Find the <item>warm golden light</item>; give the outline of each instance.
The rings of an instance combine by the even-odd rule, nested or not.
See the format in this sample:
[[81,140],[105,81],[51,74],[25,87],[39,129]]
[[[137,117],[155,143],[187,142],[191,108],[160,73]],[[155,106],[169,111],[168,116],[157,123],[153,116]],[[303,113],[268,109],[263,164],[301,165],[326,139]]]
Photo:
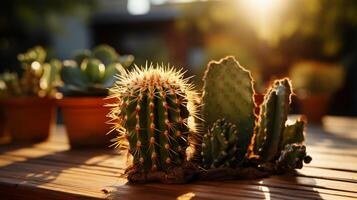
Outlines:
[[248,19],[251,25],[256,30],[258,35],[261,39],[270,40],[270,41],[274,40],[274,30],[278,27],[277,24],[280,19],[280,15],[282,10],[285,5],[285,1],[281,0],[243,0],[245,1],[240,1],[240,5]]

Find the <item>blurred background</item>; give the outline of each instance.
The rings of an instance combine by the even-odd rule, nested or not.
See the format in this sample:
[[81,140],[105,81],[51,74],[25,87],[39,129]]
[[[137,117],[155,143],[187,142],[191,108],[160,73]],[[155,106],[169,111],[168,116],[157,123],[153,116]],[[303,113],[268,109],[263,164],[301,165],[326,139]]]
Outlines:
[[199,90],[204,69],[210,59],[217,60],[227,55],[234,55],[241,65],[251,70],[256,81],[255,85],[257,93],[264,93],[266,85],[273,79],[288,76],[292,78],[297,96],[293,108],[294,113],[319,111],[334,115],[357,116],[357,5],[356,1],[339,0],[204,0],[50,0],[4,0],[0,9],[0,72],[10,71],[19,72],[21,68],[16,55],[36,45],[42,45],[48,50],[51,57],[63,60],[70,58],[75,50],[88,49],[100,44],[107,44],[113,46],[119,54],[131,54],[135,56],[135,63],[141,65],[148,61],[173,65],[187,69],[189,75],[195,75],[194,80]]

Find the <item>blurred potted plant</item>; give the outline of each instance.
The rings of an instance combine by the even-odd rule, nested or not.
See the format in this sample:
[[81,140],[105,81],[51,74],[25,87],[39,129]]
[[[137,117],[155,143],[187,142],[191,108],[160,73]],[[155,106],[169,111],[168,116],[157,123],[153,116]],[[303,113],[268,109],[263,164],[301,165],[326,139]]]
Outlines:
[[10,134],[13,141],[20,142],[41,141],[46,139],[49,135],[51,127],[55,120],[55,105],[54,98],[56,95],[55,87],[59,80],[59,70],[62,64],[57,60],[52,60],[46,64],[46,52],[41,46],[37,46],[20,55],[19,53],[18,58],[24,70],[21,78],[15,73],[5,73],[1,75],[3,86],[1,94],[0,102],[5,120],[5,125]]
[[59,100],[58,103],[63,113],[65,125],[71,146],[72,148],[91,147],[109,145],[110,138],[106,134],[111,130],[111,126],[106,123],[107,119],[106,116],[109,112],[109,108],[105,107],[106,104],[111,104],[110,100],[104,99],[108,94],[108,88],[112,86],[115,82],[115,75],[124,71],[124,67],[128,67],[133,61],[133,56],[119,56],[113,48],[107,45],[99,45],[91,51],[85,50],[76,53],[73,60],[67,60],[63,61],[63,67],[61,71],[61,77],[64,83],[60,90],[63,94],[64,98]]
[[309,121],[317,123],[321,123],[322,118],[327,112],[331,97],[335,92],[343,86],[345,77],[345,73],[343,67],[336,64],[314,61],[302,61],[293,65],[293,66],[290,72],[290,76],[294,84],[296,93],[299,100],[302,112],[307,116]]
[[[0,103],[0,137],[2,137],[4,135],[5,131],[5,119],[3,109],[3,107]],[[2,79],[2,76],[0,76],[0,98],[4,96],[6,91],[6,88],[5,83]]]

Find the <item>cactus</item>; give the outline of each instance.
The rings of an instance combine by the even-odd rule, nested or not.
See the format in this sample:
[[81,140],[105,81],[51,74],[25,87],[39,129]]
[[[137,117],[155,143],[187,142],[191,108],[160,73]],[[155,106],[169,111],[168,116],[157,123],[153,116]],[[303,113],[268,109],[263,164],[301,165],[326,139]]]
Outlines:
[[310,163],[311,159],[311,157],[306,155],[306,147],[303,145],[294,143],[292,144],[287,144],[281,152],[280,157],[278,158],[276,162],[277,168],[279,172],[284,172],[290,170],[297,169],[301,169],[303,166],[303,162],[306,163]]
[[286,145],[295,143],[302,144],[304,140],[304,129],[305,123],[303,120],[299,119],[293,124],[285,126],[282,136],[282,140],[281,141],[280,148],[282,151]]
[[204,81],[203,94],[202,116],[205,122],[204,121],[205,132],[209,129],[216,120],[223,118],[237,126],[239,142],[237,145],[238,151],[237,160],[239,161],[243,160],[252,137],[255,121],[253,94],[254,94],[252,78],[249,71],[240,66],[238,62],[232,57],[227,57],[217,62],[210,62],[202,80]]
[[196,94],[192,89],[192,85],[188,83],[188,79],[183,79],[183,75],[181,71],[177,71],[172,68],[167,68],[160,66],[155,67],[151,66],[143,68],[136,67],[134,70],[120,76],[118,81],[111,90],[112,98],[118,98],[118,105],[114,107],[110,115],[119,134],[116,140],[117,145],[121,145],[128,141],[129,143],[129,151],[134,158],[133,165],[140,171],[145,173],[159,171],[164,171],[174,166],[181,166],[187,159],[185,152],[189,145],[188,139],[190,132],[194,131],[195,127],[192,119],[196,116],[196,110],[194,104]]
[[233,124],[228,122],[224,119],[218,119],[213,125],[211,129],[203,136],[202,149],[202,165],[205,169],[223,167],[233,167],[235,163],[236,159],[237,149],[238,136],[237,127]]
[[46,52],[40,45],[30,49],[25,53],[18,55],[18,59],[23,67],[23,73],[20,79],[16,73],[4,73],[2,76],[5,85],[6,91],[4,92],[4,96],[38,96],[42,97],[49,96],[55,96],[57,92],[56,88],[59,83],[59,72],[61,67],[61,63],[55,59],[50,60],[50,62],[46,63]]
[[76,53],[73,60],[67,60],[63,62],[64,67],[61,72],[61,77],[65,85],[59,89],[66,96],[104,96],[108,95],[108,88],[114,84],[115,80],[115,76],[123,72],[124,70],[123,64],[125,63],[124,67],[130,65],[133,60],[133,56],[130,55],[125,57],[122,61],[123,63],[119,62],[121,59],[112,47],[105,45],[101,45],[94,48],[93,51],[85,50]]
[[261,105],[258,123],[256,130],[254,153],[259,156],[262,162],[269,162],[274,160],[279,154],[279,147],[285,125],[287,118],[289,108],[291,92],[291,85],[289,79],[284,79],[280,80],[276,80],[273,85],[268,91],[264,98],[263,104]]
[[92,52],[93,57],[100,60],[106,66],[119,61],[119,56],[115,50],[115,49],[108,45],[100,45],[96,47],[95,47]]
[[[126,71],[120,75],[116,85],[111,90],[111,98],[117,98],[117,102],[109,115],[114,126],[114,130],[118,130],[119,134],[115,141],[116,146],[126,147],[133,157],[133,167],[129,169],[128,177],[130,181],[137,182],[157,181],[175,183],[182,183],[178,177],[185,179],[187,175],[205,180],[216,179],[247,178],[262,177],[274,173],[281,173],[302,167],[303,162],[307,163],[311,162],[311,157],[306,155],[306,148],[303,144],[305,122],[300,119],[292,124],[286,125],[292,93],[291,84],[289,79],[276,80],[270,88],[264,98],[257,121],[255,121],[253,96],[254,92],[250,73],[239,65],[233,57],[227,57],[218,62],[211,62],[205,72],[202,102],[195,97],[196,93],[192,91],[192,85],[188,84],[186,79],[182,79],[182,74],[173,69],[148,67],[142,69],[137,67],[131,72]],[[203,123],[197,125],[197,113],[203,118]],[[199,160],[190,159],[190,152],[194,152]],[[197,132],[197,126],[203,125],[203,133]],[[199,113],[195,110],[201,103],[202,109]]]

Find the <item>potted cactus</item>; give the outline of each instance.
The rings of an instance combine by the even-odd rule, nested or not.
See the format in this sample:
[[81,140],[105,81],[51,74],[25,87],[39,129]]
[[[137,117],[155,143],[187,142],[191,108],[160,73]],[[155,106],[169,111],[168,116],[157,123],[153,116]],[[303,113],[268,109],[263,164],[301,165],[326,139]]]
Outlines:
[[119,56],[113,48],[107,45],[101,45],[94,48],[92,51],[86,50],[76,53],[73,60],[67,60],[63,61],[63,67],[60,74],[64,85],[58,89],[65,95],[63,99],[58,100],[58,104],[62,110],[66,129],[71,147],[75,148],[90,147],[100,147],[109,145],[107,133],[112,129],[106,122],[107,120],[106,116],[109,110],[105,105],[112,102],[104,98],[108,95],[108,88],[111,87],[115,80],[115,76],[124,71],[124,67],[128,67],[133,60],[133,56]]
[[295,64],[290,71],[290,75],[294,84],[295,88],[299,101],[301,107],[302,113],[306,115],[309,121],[316,123],[321,123],[322,118],[327,112],[331,97],[335,92],[343,86],[344,82],[345,75],[344,70],[341,66],[333,63],[329,63],[314,61],[302,61]]
[[58,74],[61,64],[58,60],[51,60],[50,62],[46,62],[46,52],[41,46],[36,46],[25,53],[18,55],[18,59],[21,63],[24,70],[22,76],[20,77],[15,73],[5,73],[1,75],[3,85],[3,89],[0,100],[0,104],[2,108],[6,124],[5,125],[11,136],[12,140],[18,142],[41,141],[46,139],[49,135],[51,128],[55,121],[55,106],[54,99],[57,93],[55,88],[59,81],[59,74]]
[[118,136],[114,139],[116,146],[127,149],[132,158],[132,165],[127,168],[127,175],[130,182],[139,183],[151,182],[176,183],[184,183],[197,179],[205,180],[242,179],[260,178],[268,175],[282,173],[303,167],[303,162],[307,163],[311,162],[311,157],[307,156],[304,142],[304,128],[305,122],[300,119],[292,124],[286,124],[291,99],[292,89],[289,79],[276,80],[268,90],[260,107],[258,117],[255,112],[253,81],[249,71],[240,66],[238,62],[232,57],[227,57],[217,62],[210,62],[204,76],[204,85],[201,99],[191,83],[184,78],[180,70],[161,66],[148,66],[135,69],[121,75],[111,91],[111,98],[116,100],[109,115]]

